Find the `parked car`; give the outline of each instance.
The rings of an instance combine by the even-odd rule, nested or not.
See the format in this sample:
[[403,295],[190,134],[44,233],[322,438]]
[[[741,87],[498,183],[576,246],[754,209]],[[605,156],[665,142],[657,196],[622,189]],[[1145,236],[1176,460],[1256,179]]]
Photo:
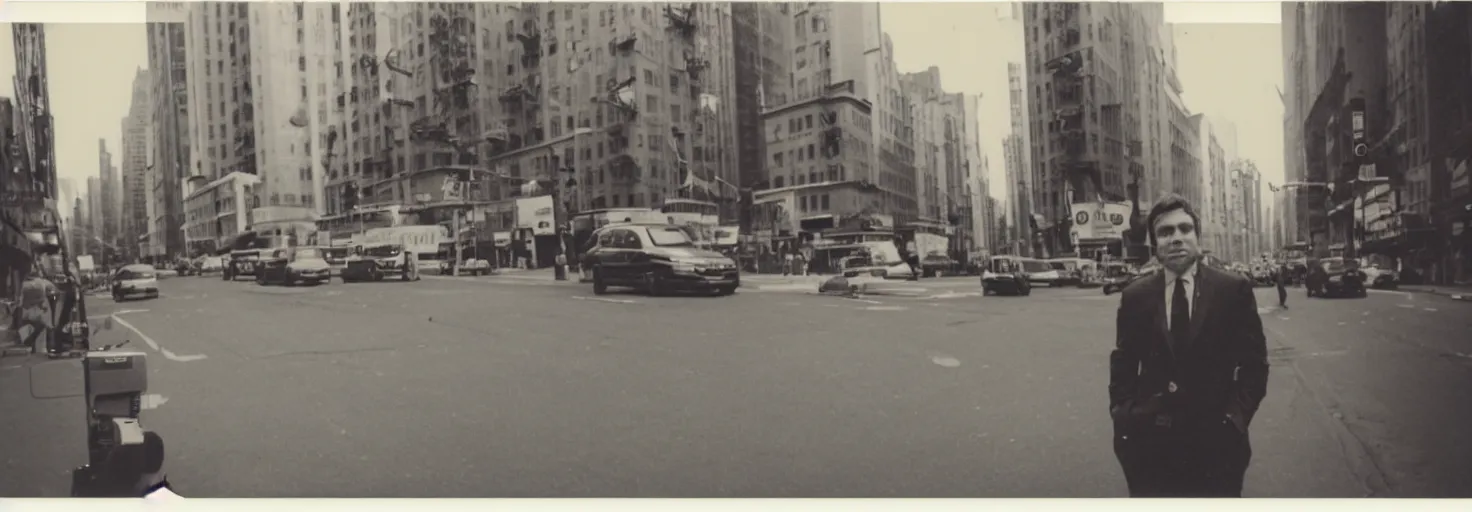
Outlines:
[[1366,280],[1366,274],[1358,269],[1356,262],[1338,257],[1321,259],[1311,270],[1307,285],[1307,293],[1309,297],[1367,297]]
[[291,286],[301,283],[322,284],[330,282],[330,267],[323,257],[321,251],[314,247],[295,247],[275,250],[261,260],[262,265],[256,274],[256,282],[261,285],[280,284]]
[[361,247],[352,255],[347,258],[346,265],[341,274],[343,282],[381,281],[387,276],[397,275],[401,281],[419,280],[418,260],[412,253],[406,252],[400,244],[376,244]]
[[249,249],[232,251],[222,274],[222,280],[232,281],[241,276],[246,276],[254,278],[262,255],[271,251],[267,249]]
[[740,271],[732,259],[718,252],[698,248],[687,232],[679,227],[666,224],[633,224],[608,225],[594,232],[595,245],[584,257],[584,262],[591,267],[594,294],[605,294],[610,286],[632,287],[653,295],[659,295],[677,291],[713,292],[719,295],[733,294],[740,285]]
[[1007,295],[1026,296],[1030,295],[1032,286],[1028,273],[1024,267],[1022,259],[1010,256],[994,256],[986,264],[981,277],[981,284],[984,295]]
[[118,302],[134,297],[159,298],[158,273],[157,268],[147,264],[132,264],[121,268],[112,276],[112,298]]
[[1363,269],[1368,284],[1371,288],[1392,290],[1397,288],[1400,283],[1400,277],[1398,272],[1392,269],[1381,268],[1380,265],[1373,265],[1373,264]]
[[492,269],[488,260],[482,259],[477,259],[472,257],[466,259],[458,265],[453,259],[446,259],[441,261],[439,265],[439,271],[441,275],[454,275],[457,265],[463,274],[473,276],[488,275],[492,273]]

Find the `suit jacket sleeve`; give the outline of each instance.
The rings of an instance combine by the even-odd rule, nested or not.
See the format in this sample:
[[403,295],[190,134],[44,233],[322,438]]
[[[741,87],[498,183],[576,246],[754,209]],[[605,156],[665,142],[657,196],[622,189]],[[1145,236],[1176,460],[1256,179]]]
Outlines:
[[1252,284],[1244,279],[1237,283],[1234,294],[1237,298],[1232,307],[1235,320],[1232,324],[1239,328],[1234,341],[1236,345],[1235,356],[1237,367],[1235,397],[1242,407],[1243,421],[1245,427],[1249,423],[1266,395],[1269,371],[1265,335],[1261,319],[1257,311],[1257,304]]
[[1141,331],[1141,323],[1134,312],[1129,294],[1122,294],[1116,322],[1116,345],[1110,356],[1110,380],[1108,388],[1110,400],[1110,411],[1113,418],[1122,418],[1132,411],[1138,387],[1139,369],[1142,360],[1137,337]]

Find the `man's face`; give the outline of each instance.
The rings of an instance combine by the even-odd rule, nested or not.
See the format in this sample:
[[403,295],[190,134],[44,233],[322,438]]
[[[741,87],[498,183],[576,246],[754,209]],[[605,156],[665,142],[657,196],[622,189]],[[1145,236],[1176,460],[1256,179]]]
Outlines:
[[1200,257],[1196,225],[1190,216],[1184,210],[1176,209],[1159,216],[1151,228],[1155,236],[1157,258],[1161,261],[1162,265],[1173,272],[1182,272]]

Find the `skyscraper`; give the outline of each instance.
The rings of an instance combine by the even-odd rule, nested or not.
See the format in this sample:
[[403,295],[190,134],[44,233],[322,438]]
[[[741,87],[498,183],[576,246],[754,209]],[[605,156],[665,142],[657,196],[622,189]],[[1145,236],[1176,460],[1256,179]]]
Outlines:
[[1049,254],[1102,249],[1121,256],[1123,247],[1117,239],[1071,240],[1071,205],[1125,199],[1136,175],[1140,176],[1139,196],[1146,202],[1169,190],[1190,194],[1200,178],[1199,134],[1180,95],[1184,92],[1175,72],[1175,47],[1161,4],[1033,3],[1024,7],[1028,96],[1031,144],[1034,210],[1041,215]]
[[122,156],[121,239],[120,248],[130,253],[136,250],[139,237],[147,233],[148,222],[145,189],[148,185],[147,178],[148,151],[147,142],[148,121],[151,114],[149,99],[151,80],[148,70],[138,69],[135,74],[129,114],[122,119]]
[[[146,200],[149,204],[146,214],[149,218],[146,242],[146,255],[157,258],[185,253],[182,229],[183,221],[182,182],[191,172],[190,116],[188,58],[185,47],[186,39],[185,19],[178,4],[148,5],[147,43],[150,73],[149,102],[149,130],[145,139],[152,141],[149,151],[149,162],[145,164]],[[206,106],[224,110],[225,104]]]

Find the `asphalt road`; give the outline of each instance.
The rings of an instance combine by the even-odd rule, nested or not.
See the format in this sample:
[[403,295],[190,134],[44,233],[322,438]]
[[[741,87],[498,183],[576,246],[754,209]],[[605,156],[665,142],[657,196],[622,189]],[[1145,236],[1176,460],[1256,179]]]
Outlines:
[[[452,279],[292,288],[183,277],[165,281],[162,299],[114,304],[106,298],[93,300],[93,315],[116,318],[100,341],[129,339],[151,353],[148,425],[168,442],[167,473],[181,495],[209,497],[1111,497],[1126,494],[1111,447],[1106,408],[1107,360],[1117,299],[1089,289],[1038,290],[1030,297],[980,297],[954,279],[920,283],[935,293],[858,300],[752,289],[724,298],[593,297],[588,285]],[[1271,497],[1472,496],[1472,355],[1472,305],[1436,296],[1378,292],[1366,299],[1308,300],[1296,289],[1288,310],[1262,309],[1274,357],[1269,394],[1251,429],[1255,455],[1245,494]],[[31,398],[81,392],[74,365],[0,358],[0,445],[5,453],[0,496],[61,496],[67,493],[67,470],[83,461],[80,400]]]

